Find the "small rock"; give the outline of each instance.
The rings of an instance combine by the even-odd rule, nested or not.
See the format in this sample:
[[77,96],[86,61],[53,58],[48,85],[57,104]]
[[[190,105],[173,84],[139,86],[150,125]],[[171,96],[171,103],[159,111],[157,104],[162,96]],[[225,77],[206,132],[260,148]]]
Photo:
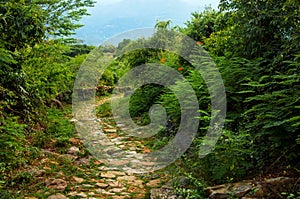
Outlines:
[[70,119],[70,122],[77,122],[78,120],[74,118]]
[[107,183],[109,184],[108,185],[113,188],[117,188],[125,186],[120,182],[116,181],[111,181]]
[[106,178],[114,178],[117,176],[111,173],[107,172],[108,173],[101,173],[101,177]]
[[244,196],[251,191],[252,187],[251,183],[239,182],[241,183],[234,183],[234,184],[230,189],[231,193],[235,196],[239,197],[239,198],[243,196]]
[[125,172],[115,171],[109,171],[106,173],[112,174],[118,176],[124,176],[127,174]]
[[129,161],[127,160],[121,160],[117,161],[117,160],[112,162],[108,162],[111,164],[109,165],[118,166],[123,166],[129,163]]
[[33,172],[33,173],[36,177],[40,177],[44,175],[46,172],[46,171],[42,169],[43,170],[38,170]]
[[87,198],[88,196],[84,193],[82,192],[75,195],[76,196],[84,198]]
[[73,155],[77,155],[80,151],[78,147],[73,146],[69,148],[67,152],[67,154]]
[[104,189],[96,189],[92,191],[96,192],[96,194],[99,194],[100,192],[100,194],[104,192],[106,190]]
[[112,199],[124,199],[128,197],[125,196],[112,196]]
[[115,167],[111,167],[102,166],[98,167],[98,170],[103,171],[108,171],[115,170],[119,170],[119,168]]
[[62,177],[65,176],[63,172],[61,171],[53,173],[58,177]]
[[92,158],[92,156],[89,156],[85,158],[81,158],[75,161],[75,164],[78,165],[89,165]]
[[77,145],[81,143],[81,142],[80,138],[69,138],[69,140],[73,145]]
[[96,165],[101,165],[103,163],[99,160],[95,160],[93,163]]
[[122,123],[117,123],[117,125],[119,128],[124,127],[127,125]]
[[107,137],[111,138],[111,141],[115,143],[113,139],[117,138],[120,136],[116,133],[110,133],[112,134],[108,134]]
[[116,133],[117,131],[117,129],[103,129],[104,132],[109,133]]
[[93,197],[97,197],[97,199],[101,198],[99,199],[104,198],[106,198],[102,195],[104,194],[99,194],[95,193],[93,196]]
[[212,187],[208,187],[206,188],[207,196],[208,194],[209,198],[216,199],[227,199],[228,196],[229,198],[228,192],[227,194],[228,188],[228,186],[224,185],[218,185],[216,186]]
[[135,186],[142,188],[144,187],[143,182],[142,180],[134,180],[136,181],[127,182],[127,184]]
[[144,148],[143,151],[143,153],[151,153],[151,150],[147,148]]
[[109,186],[108,184],[104,183],[96,183],[96,187],[97,186],[101,188],[105,188]]
[[45,185],[49,188],[52,188],[58,190],[64,190],[67,186],[67,182],[61,179],[47,179],[45,183],[47,184]]
[[123,191],[127,189],[125,188],[113,188],[109,190],[109,192],[118,193],[122,192]]
[[100,193],[107,195],[117,195],[113,192],[107,191],[106,190],[102,190],[102,192]]
[[129,147],[129,150],[132,151],[136,151],[137,149],[137,147]]
[[97,183],[98,182],[103,183],[105,181],[103,179],[99,180],[100,179],[91,179],[88,181],[93,183],[96,182]]
[[81,185],[81,187],[86,188],[93,188],[94,186],[95,185],[88,184],[85,184]]
[[55,161],[49,161],[50,164],[59,165],[59,163]]
[[58,193],[57,194],[49,196],[47,199],[69,199],[67,197],[62,194]]
[[47,171],[52,170],[50,167],[44,166],[43,169],[45,170],[49,170]]
[[85,180],[82,178],[78,178],[80,177],[73,176],[73,178],[77,183],[81,183]]
[[137,187],[133,186],[131,186],[128,188],[128,192],[131,193],[137,193],[141,192],[141,189]]
[[73,192],[69,192],[68,195],[71,196],[75,196],[79,193],[75,191]]
[[134,176],[120,176],[122,177],[118,177],[117,180],[120,181],[132,181],[136,180],[136,177]]
[[147,183],[146,186],[151,187],[158,187],[161,182],[161,180],[159,179],[154,179],[156,180],[152,180]]
[[[93,192],[89,192],[88,195],[91,196],[95,196],[96,194]],[[89,197],[89,199],[91,199],[93,198]]]
[[272,186],[280,184],[282,185],[284,184],[288,184],[294,181],[293,180],[293,179],[286,177],[276,177],[278,178],[274,178],[265,180],[266,183],[272,185]]

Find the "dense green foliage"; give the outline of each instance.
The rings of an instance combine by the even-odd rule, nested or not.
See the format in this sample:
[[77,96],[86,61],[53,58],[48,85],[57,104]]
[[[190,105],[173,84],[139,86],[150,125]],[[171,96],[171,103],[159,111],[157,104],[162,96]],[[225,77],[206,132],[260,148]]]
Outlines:
[[[58,126],[52,123],[55,119],[47,119],[48,115],[54,115],[48,112],[46,106],[57,106],[62,109],[62,102],[70,102],[71,91],[73,82],[78,68],[84,59],[83,53],[73,51],[74,47],[65,44],[73,40],[65,39],[65,37],[75,33],[73,31],[82,25],[76,23],[83,16],[87,14],[86,7],[94,5],[92,1],[68,1],[55,0],[39,1],[10,0],[12,1],[0,1],[0,76],[0,144],[1,148],[0,169],[0,190],[14,184],[10,181],[15,173],[15,169],[34,158],[33,151],[38,150],[37,146],[46,145],[48,134],[61,133],[55,137],[66,137],[75,131],[69,128],[65,128],[66,134],[62,129],[68,125]],[[51,130],[51,124],[60,129]],[[54,117],[61,117],[61,114]],[[85,54],[88,53],[85,48]],[[72,53],[72,57],[68,55]]]
[[[205,48],[210,52],[218,66],[223,78],[227,93],[227,124],[224,132],[214,152],[198,163],[187,157],[195,166],[190,170],[195,174],[210,180],[225,181],[232,179],[236,180],[260,174],[264,175],[269,172],[291,168],[299,168],[298,156],[299,152],[299,73],[299,41],[299,21],[299,1],[221,1],[220,6],[221,11],[208,10],[202,13],[194,13],[192,19],[182,31],[197,40],[201,40]],[[210,24],[212,32],[206,32]]]
[[[214,151],[200,159],[199,153],[212,116],[210,96],[204,79],[189,62],[174,53],[166,51],[164,47],[178,39],[166,31],[170,26],[170,21],[157,21],[155,34],[148,39],[141,38],[134,41],[125,38],[118,46],[104,46],[100,48],[103,56],[107,56],[112,62],[99,80],[99,95],[108,95],[116,85],[119,79],[130,70],[145,63],[155,63],[170,67],[176,70],[182,75],[195,91],[200,109],[198,133],[190,148],[179,161],[180,171],[189,177],[191,187],[176,189],[178,193],[188,198],[203,198],[205,184],[212,184],[235,181],[275,172],[290,171],[299,175],[300,129],[300,20],[300,3],[296,0],[257,0],[253,1],[241,0],[220,0],[219,11],[208,8],[204,11],[192,13],[192,17],[185,27],[172,28],[190,37],[207,50],[219,69],[225,85],[227,102],[227,116],[225,126]],[[29,1],[14,0],[0,2],[0,74],[0,195],[6,197],[6,192],[1,192],[16,183],[13,171],[33,159],[40,147],[65,147],[69,145],[68,138],[73,135],[74,129],[59,109],[64,109],[65,103],[70,103],[73,84],[79,67],[93,47],[82,44],[70,43],[75,40],[64,37],[71,35],[75,29],[81,26],[76,23],[86,12],[85,7],[94,5],[92,1],[65,0]],[[148,84],[137,89],[130,99],[130,113],[135,122],[142,126],[150,123],[149,110],[153,104],[161,104],[166,110],[168,120],[159,133],[148,140],[148,145],[154,150],[161,148],[173,138],[179,127],[181,116],[179,101],[171,90],[179,91],[183,88],[178,83],[168,88],[154,84]],[[96,111],[102,117],[111,116],[111,107],[106,103]],[[156,49],[137,49],[141,46],[155,46]],[[179,49],[187,56],[191,53],[186,49]],[[184,92],[187,102],[192,94]]]
[[[178,69],[190,83],[197,94],[201,114],[199,132],[191,148],[183,158],[183,166],[185,171],[191,174],[193,178],[203,179],[210,183],[229,182],[274,172],[280,172],[289,168],[294,172],[298,172],[299,164],[298,160],[300,132],[299,125],[300,91],[299,84],[300,76],[299,70],[300,42],[299,31],[300,13],[298,1],[220,1],[220,11],[216,11],[209,8],[202,13],[192,13],[192,19],[186,23],[186,27],[176,29],[191,37],[210,53],[221,73],[225,85],[227,98],[227,119],[223,134],[219,140],[214,152],[199,160],[198,153],[211,118],[210,99],[206,85],[201,76],[184,60],[176,55],[162,51],[148,51],[142,50],[123,55],[113,65],[123,66],[122,71],[126,72],[131,68],[148,62],[159,63]],[[165,128],[149,143],[155,150],[165,145],[176,134],[180,118],[180,108],[177,100],[173,93],[164,88],[160,88],[156,85],[147,85],[137,90],[131,98],[130,114],[138,123],[145,124],[150,122],[148,114],[149,108],[154,104],[161,104],[166,108],[169,120]],[[155,45],[160,47],[170,42],[162,30],[169,28],[167,22],[159,22],[156,26],[157,31],[151,39],[134,41],[124,40],[117,49],[118,55],[142,42],[146,47],[148,42],[156,41]],[[116,77],[121,77],[123,73],[118,73]]]

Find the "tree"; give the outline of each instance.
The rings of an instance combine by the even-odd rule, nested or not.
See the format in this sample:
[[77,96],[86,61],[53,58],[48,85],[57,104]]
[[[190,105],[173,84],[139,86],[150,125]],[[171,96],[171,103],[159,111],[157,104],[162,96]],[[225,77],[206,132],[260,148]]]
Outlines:
[[232,48],[234,41],[230,40],[231,34],[231,30],[233,26],[232,20],[224,12],[216,11],[209,7],[202,12],[196,12],[192,13],[191,19],[185,23],[186,27],[180,30],[181,32],[192,38],[196,41],[211,53],[216,55],[221,56],[229,54]]
[[[220,19],[220,13],[210,8],[205,8],[207,9],[202,12],[195,12],[191,14],[192,16],[191,20],[186,22],[186,24],[185,22],[186,28],[184,28],[182,32],[197,41],[205,42],[204,41],[205,38],[209,38],[212,33],[222,28],[218,27],[218,26],[222,23],[217,21]],[[226,24],[227,23],[222,24],[225,26]]]
[[[92,6],[94,2],[90,0],[81,1],[75,0],[13,0],[11,1],[1,1],[0,6],[0,56],[1,72],[0,87],[4,90],[8,90],[14,93],[14,95],[2,95],[0,100],[9,101],[13,101],[12,104],[20,109],[24,108],[25,104],[31,104],[27,102],[28,98],[25,83],[26,85],[25,75],[22,69],[22,64],[23,60],[30,58],[30,47],[32,47],[36,44],[52,38],[64,38],[74,33],[73,31],[81,26],[75,22],[88,13],[85,7]],[[12,109],[7,106],[5,110]]]
[[58,37],[74,35],[74,30],[82,26],[82,25],[76,23],[85,15],[87,15],[87,10],[85,7],[93,6],[94,1],[90,0],[81,1],[75,0],[23,0],[14,0],[10,1],[1,1],[0,8],[1,13],[0,18],[0,24],[1,44],[5,44],[5,48],[10,50],[19,49],[28,45],[34,45],[35,43],[52,36]]
[[163,21],[157,20],[155,27],[155,29],[159,30],[163,29],[164,30],[168,29],[171,22],[171,20]]
[[46,24],[45,24],[47,32],[50,35],[57,36],[55,37],[68,36],[73,35],[75,30],[83,26],[83,25],[77,23],[84,15],[88,15],[86,7],[92,7],[96,1],[90,0],[52,0],[43,1],[45,0],[40,0],[36,2],[46,13]]
[[282,57],[288,59],[300,50],[299,43],[300,38],[299,33],[300,28],[299,24],[300,20],[300,3],[296,0],[256,0],[252,1],[244,0],[220,0],[220,10],[225,12],[232,19],[234,26],[232,33],[232,39],[238,41],[238,43],[233,50],[236,55],[239,56],[250,59],[260,57],[272,59],[276,57],[280,59]]

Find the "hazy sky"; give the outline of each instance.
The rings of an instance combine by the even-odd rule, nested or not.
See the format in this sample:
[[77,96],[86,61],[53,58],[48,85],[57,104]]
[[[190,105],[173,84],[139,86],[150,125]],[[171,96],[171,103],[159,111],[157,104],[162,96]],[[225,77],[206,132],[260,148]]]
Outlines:
[[117,34],[130,30],[139,28],[154,27],[156,20],[166,20],[170,19],[172,21],[171,26],[179,25],[183,26],[186,21],[190,19],[192,12],[198,11],[202,11],[205,7],[210,5],[213,8],[217,8],[219,0],[97,0],[95,7],[89,9],[90,16],[84,17],[81,22],[86,25],[77,31],[77,38],[84,40],[87,44],[99,45],[105,40]]
[[[174,3],[178,2],[182,2],[191,5],[195,5],[197,6],[202,4],[206,4],[217,5],[219,2],[219,0],[173,0]],[[108,5],[110,5],[122,2],[126,2],[126,0],[97,0],[97,4]],[[127,0],[128,3],[128,1],[137,2],[144,2],[142,3],[148,2],[152,2],[154,1],[146,0]],[[156,1],[163,3],[167,1]]]

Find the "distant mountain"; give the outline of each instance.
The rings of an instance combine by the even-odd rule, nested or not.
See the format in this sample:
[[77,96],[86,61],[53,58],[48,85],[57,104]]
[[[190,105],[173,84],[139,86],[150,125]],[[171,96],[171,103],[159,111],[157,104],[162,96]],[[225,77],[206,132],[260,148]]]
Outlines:
[[76,38],[82,40],[84,43],[92,45],[98,45],[114,35],[133,29],[154,27],[156,23],[156,20],[166,20],[171,19],[172,23],[172,26],[178,25],[182,26],[186,21],[190,19],[192,12],[204,10],[205,6],[210,5],[214,8],[216,8],[219,0],[208,0],[203,2],[203,0],[130,0],[99,0],[94,7],[89,9],[91,16],[84,17],[81,21],[85,26],[76,31]]

